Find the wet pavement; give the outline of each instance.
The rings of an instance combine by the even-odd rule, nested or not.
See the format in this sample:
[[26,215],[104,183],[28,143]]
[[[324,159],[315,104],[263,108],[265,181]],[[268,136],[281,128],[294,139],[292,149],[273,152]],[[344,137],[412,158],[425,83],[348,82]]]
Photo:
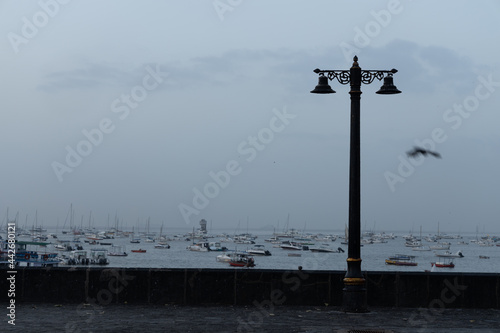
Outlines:
[[102,306],[87,304],[19,304],[16,308],[15,326],[8,324],[9,318],[4,316],[4,320],[0,325],[0,332],[103,332],[209,332],[214,333],[237,332],[277,332],[281,333],[298,332],[345,332],[362,333],[417,332],[421,333],[448,332],[458,333],[473,332],[500,332],[500,310],[488,309],[400,308],[382,308],[371,307],[369,312],[360,314],[341,312],[339,307],[323,306],[276,306],[263,304],[255,306],[184,306],[166,305],[162,306],[140,305],[112,305]]

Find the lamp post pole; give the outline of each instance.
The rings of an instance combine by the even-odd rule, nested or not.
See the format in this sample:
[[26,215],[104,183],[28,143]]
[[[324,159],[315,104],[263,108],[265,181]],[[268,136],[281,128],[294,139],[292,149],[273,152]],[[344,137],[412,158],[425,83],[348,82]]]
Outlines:
[[330,93],[335,93],[328,84],[328,79],[337,79],[339,83],[344,84],[350,83],[351,114],[350,135],[349,203],[348,246],[347,270],[344,280],[342,307],[343,311],[350,312],[367,312],[367,297],[364,278],[361,269],[360,240],[361,240],[360,227],[360,113],[361,83],[370,84],[375,79],[380,80],[384,77],[384,84],[377,94],[396,94],[401,92],[393,84],[392,75],[398,70],[362,70],[359,66],[357,57],[355,55],[353,64],[349,71],[343,70],[314,70],[319,76],[319,83],[311,93],[325,94]]

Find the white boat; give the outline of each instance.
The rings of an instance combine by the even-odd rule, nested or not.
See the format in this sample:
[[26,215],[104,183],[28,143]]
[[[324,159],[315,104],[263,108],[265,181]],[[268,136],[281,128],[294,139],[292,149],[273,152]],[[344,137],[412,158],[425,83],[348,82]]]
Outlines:
[[271,252],[270,251],[265,249],[264,245],[255,245],[254,247],[248,250],[247,251],[248,254],[254,255],[271,256]]
[[127,252],[125,251],[123,247],[119,246],[112,246],[112,247],[108,252],[108,256],[128,256]]
[[230,255],[226,253],[219,255],[216,257],[216,261],[219,262],[228,262],[232,260],[230,259],[232,259]]
[[331,248],[328,244],[323,244],[318,247],[311,247],[310,250],[312,252],[331,253],[344,253],[344,250],[340,247],[339,247],[336,249]]
[[66,246],[65,246],[61,244],[56,244],[55,246],[54,244],[54,249],[61,251],[65,251],[66,250]]
[[193,251],[204,252],[208,252],[208,243],[198,243],[190,245],[187,248],[188,250]]
[[75,250],[70,252],[69,257],[66,261],[65,264],[70,265],[86,265],[90,264],[90,259],[88,258],[88,254],[86,250]]
[[437,244],[439,245],[430,246],[430,249],[433,250],[449,250],[450,246],[449,244]]
[[412,250],[415,251],[431,251],[431,248],[428,246],[420,246],[418,247],[413,247]]
[[105,265],[109,264],[109,260],[107,257],[107,250],[105,249],[91,249],[90,252],[90,263],[96,265]]
[[281,243],[280,239],[279,238],[279,237],[274,236],[272,237],[271,237],[267,239],[265,239],[266,242],[275,243]]
[[279,245],[282,249],[287,250],[307,250],[309,249],[308,246],[299,245],[299,244],[293,242],[287,241],[288,242],[283,242],[283,243]]
[[457,258],[461,258],[464,257],[461,251],[460,250],[455,253],[451,253],[450,251],[446,251],[443,253],[436,253],[434,254],[438,257]]
[[159,243],[155,245],[154,248],[159,249],[169,249],[170,247],[171,246],[165,243],[166,244],[159,244]]
[[211,251],[225,251],[228,249],[224,246],[222,246],[220,242],[209,242],[208,245],[208,250]]

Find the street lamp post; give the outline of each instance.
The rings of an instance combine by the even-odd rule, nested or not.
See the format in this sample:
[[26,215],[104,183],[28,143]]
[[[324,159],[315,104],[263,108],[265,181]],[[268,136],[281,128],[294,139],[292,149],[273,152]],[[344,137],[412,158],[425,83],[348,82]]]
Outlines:
[[402,93],[393,84],[393,75],[398,70],[362,70],[359,66],[357,57],[355,55],[353,64],[350,70],[326,70],[314,69],[315,73],[319,74],[319,83],[311,93],[325,94],[336,93],[327,82],[336,78],[339,83],[344,85],[350,82],[351,114],[350,145],[349,201],[349,221],[347,270],[344,280],[342,307],[343,311],[350,312],[367,312],[367,298],[364,278],[361,271],[360,244],[361,237],[360,232],[360,108],[361,84],[370,84],[376,79],[384,79],[384,84],[376,94],[393,94]]

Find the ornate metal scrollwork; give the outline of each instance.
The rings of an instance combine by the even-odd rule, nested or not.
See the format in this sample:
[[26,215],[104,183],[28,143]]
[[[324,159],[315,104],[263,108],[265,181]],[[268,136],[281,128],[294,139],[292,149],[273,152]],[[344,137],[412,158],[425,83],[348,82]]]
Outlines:
[[361,82],[365,84],[369,84],[373,82],[375,78],[376,79],[381,80],[384,78],[384,73],[389,72],[387,71],[378,71],[362,70],[361,73]]
[[[351,75],[349,70],[325,70],[315,69],[314,72],[322,76],[326,76],[332,82],[335,78],[339,83],[344,85],[350,83],[351,79]],[[361,82],[364,84],[370,84],[377,78],[380,82],[384,78],[386,74],[391,75],[397,72],[396,68],[391,70],[361,70]]]

